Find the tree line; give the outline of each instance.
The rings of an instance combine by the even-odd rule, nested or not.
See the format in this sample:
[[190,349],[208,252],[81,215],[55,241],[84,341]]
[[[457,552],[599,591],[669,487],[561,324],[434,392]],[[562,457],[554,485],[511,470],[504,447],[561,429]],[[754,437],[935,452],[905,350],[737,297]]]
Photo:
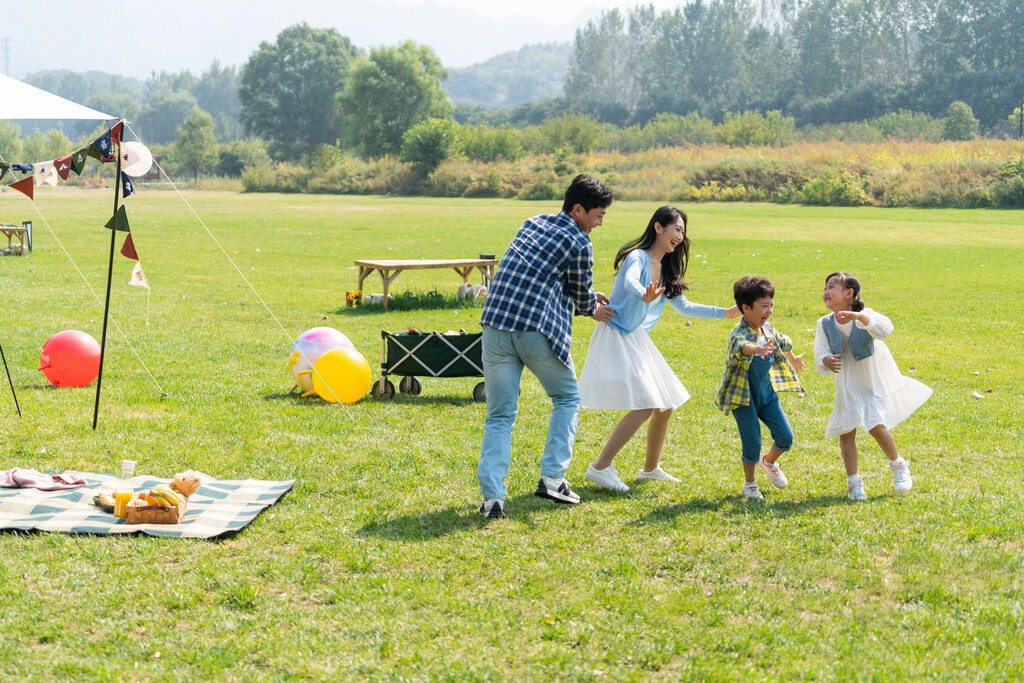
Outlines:
[[637,6],[625,13],[609,10],[577,31],[564,93],[568,106],[618,125],[642,123],[660,113],[697,114],[718,119],[724,111],[779,111],[794,118],[798,125],[829,124],[870,119],[902,108],[940,117],[954,100],[967,103],[986,129],[995,126],[1024,101],[1024,4],[1018,0],[698,0],[658,14],[652,6]]

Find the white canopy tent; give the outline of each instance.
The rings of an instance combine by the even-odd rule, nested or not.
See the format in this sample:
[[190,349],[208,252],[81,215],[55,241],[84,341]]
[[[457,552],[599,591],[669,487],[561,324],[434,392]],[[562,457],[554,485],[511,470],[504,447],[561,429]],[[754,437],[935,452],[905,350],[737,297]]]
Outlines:
[[4,75],[0,73],[0,120],[27,120],[31,119],[66,120],[108,120],[117,118],[71,101]]

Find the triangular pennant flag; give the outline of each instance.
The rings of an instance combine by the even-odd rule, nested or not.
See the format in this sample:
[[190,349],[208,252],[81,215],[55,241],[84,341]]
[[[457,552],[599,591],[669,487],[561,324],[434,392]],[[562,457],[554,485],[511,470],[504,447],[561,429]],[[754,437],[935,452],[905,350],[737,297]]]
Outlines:
[[72,155],[69,155],[54,160],[54,165],[60,178],[66,181],[72,168]]
[[0,162],[0,181],[2,181],[4,177],[10,171],[11,165],[5,162]]
[[126,198],[135,192],[133,185],[129,177],[123,172],[121,173],[122,179],[122,197]]
[[32,164],[12,164],[11,167],[12,170],[27,174],[33,172]]
[[136,251],[131,233],[129,232],[120,251],[122,255],[129,259],[138,261],[139,259]]
[[89,148],[82,148],[73,154],[71,162],[73,171],[78,175],[80,175],[84,169],[89,153]]
[[8,186],[23,193],[31,199],[33,199],[33,177],[27,177],[19,181]]
[[113,146],[111,140],[111,131],[109,130],[91,143],[96,149],[100,156],[96,157],[102,162],[106,162],[115,161],[116,157],[113,151]]
[[104,227],[117,231],[131,232],[124,205],[117,208],[117,211],[113,217],[106,223]]
[[[47,161],[33,164],[33,175],[36,187],[43,184],[50,184],[48,177],[54,169],[54,161]],[[54,178],[52,187],[56,187],[56,174],[54,174]]]
[[128,284],[134,286],[141,286],[149,289],[148,281],[144,273],[140,262],[136,262],[134,267]]
[[89,157],[99,160],[102,160],[102,155],[95,143],[89,145],[87,152]]
[[111,128],[110,133],[110,138],[112,145],[120,145],[122,131],[123,129],[123,122],[120,121]]

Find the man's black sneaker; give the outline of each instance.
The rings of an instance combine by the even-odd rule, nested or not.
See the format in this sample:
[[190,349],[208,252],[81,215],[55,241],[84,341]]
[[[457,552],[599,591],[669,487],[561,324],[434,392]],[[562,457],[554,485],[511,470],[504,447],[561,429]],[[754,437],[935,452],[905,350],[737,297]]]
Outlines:
[[479,512],[482,516],[490,518],[505,518],[506,516],[503,507],[503,500],[495,498],[486,500],[480,505]]
[[549,499],[555,502],[563,504],[578,504],[580,500],[579,496],[571,490],[568,482],[564,478],[554,483],[554,478],[541,476],[535,495],[539,497]]

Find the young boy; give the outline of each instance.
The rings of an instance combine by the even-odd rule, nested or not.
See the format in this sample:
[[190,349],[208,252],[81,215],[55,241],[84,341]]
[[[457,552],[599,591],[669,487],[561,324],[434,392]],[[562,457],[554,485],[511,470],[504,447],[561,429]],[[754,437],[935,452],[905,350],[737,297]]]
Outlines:
[[[764,499],[755,482],[755,468],[759,465],[776,488],[786,488],[788,481],[777,462],[778,458],[792,447],[793,432],[775,391],[804,391],[796,375],[804,366],[802,356],[793,356],[791,339],[775,330],[768,320],[773,310],[774,285],[764,276],[745,276],[734,284],[734,298],[742,317],[729,336],[725,373],[716,396],[716,404],[724,413],[734,415],[739,431],[742,445],[742,459],[745,481],[740,494],[749,499]],[[767,454],[761,455],[761,421],[769,427],[773,443]]]

